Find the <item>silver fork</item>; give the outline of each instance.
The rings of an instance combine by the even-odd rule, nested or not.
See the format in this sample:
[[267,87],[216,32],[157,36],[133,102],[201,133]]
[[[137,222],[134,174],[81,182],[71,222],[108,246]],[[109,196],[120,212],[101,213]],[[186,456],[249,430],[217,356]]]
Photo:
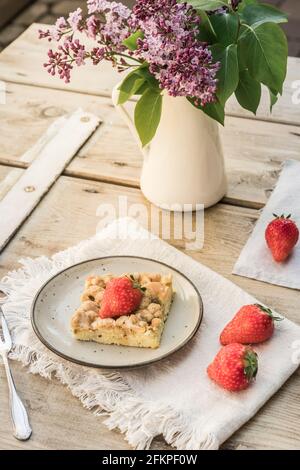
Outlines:
[[13,427],[13,432],[15,437],[20,440],[26,440],[30,438],[32,431],[29,422],[26,410],[16,391],[14,382],[8,361],[8,354],[12,346],[12,342],[8,327],[2,310],[0,306],[0,323],[2,326],[2,330],[3,338],[0,337],[0,353],[2,357],[7,377],[9,392],[10,411]]

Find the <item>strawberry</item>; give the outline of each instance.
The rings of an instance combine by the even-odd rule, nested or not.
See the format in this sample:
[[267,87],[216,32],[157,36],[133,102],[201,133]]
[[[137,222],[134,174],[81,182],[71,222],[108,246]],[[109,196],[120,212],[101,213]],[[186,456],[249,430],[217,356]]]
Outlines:
[[232,343],[221,348],[221,349],[207,369],[208,376],[219,385],[229,391],[239,391],[247,388],[255,377],[257,373],[258,365],[257,354],[250,346],[246,346],[238,343]]
[[244,344],[259,343],[268,339],[272,336],[274,329],[274,321],[280,321],[282,318],[274,316],[271,310],[259,304],[255,304],[251,305],[246,305],[242,307],[225,327],[221,333],[220,338],[221,345],[225,345],[238,342]]
[[109,318],[118,317],[124,315],[128,315],[138,308],[142,299],[144,289],[139,286],[134,280],[127,277],[121,277],[117,278],[114,278],[108,282],[105,289],[99,314],[100,318]]
[[285,217],[283,213],[280,217],[273,213],[275,219],[270,222],[267,227],[265,232],[265,236],[266,242],[268,246],[272,253],[274,260],[278,262],[282,262],[285,261],[292,251],[294,247],[297,243],[299,238],[299,231],[294,221],[290,219],[291,214]]

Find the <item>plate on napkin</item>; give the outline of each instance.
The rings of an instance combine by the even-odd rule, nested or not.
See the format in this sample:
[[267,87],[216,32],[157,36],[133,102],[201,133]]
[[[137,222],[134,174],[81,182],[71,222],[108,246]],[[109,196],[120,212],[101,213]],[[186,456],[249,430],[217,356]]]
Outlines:
[[[194,336],[200,325],[203,313],[203,307],[201,297],[197,289],[189,279],[177,270],[163,263],[147,258],[128,256],[113,256],[90,260],[71,266],[55,275],[43,285],[36,295],[32,305],[31,318],[34,331],[45,346],[58,355],[73,362],[87,366],[105,368],[127,368],[145,365],[162,359],[183,347]],[[93,342],[79,341],[73,338],[70,326],[71,317],[80,304],[80,296],[83,290],[85,280],[90,274],[101,275],[111,273],[118,276],[125,272],[154,272],[166,274],[171,272],[173,279],[173,286],[175,293],[174,300],[162,336],[160,347],[156,349],[140,348],[101,344]]]

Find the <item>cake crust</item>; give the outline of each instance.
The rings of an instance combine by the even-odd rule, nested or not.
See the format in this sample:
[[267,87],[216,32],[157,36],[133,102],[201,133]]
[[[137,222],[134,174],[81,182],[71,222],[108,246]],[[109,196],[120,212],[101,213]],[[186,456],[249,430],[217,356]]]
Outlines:
[[74,337],[79,340],[88,341],[93,341],[104,344],[110,344],[148,348],[158,348],[159,346],[165,323],[170,310],[173,296],[172,277],[169,273],[165,275],[154,273],[127,273],[122,276],[130,276],[142,286],[143,290],[143,297],[140,306],[136,311],[129,315],[124,315],[117,318],[100,318],[99,312],[106,285],[112,278],[117,277],[111,274],[100,276],[92,275],[87,278],[85,283],[84,290],[80,298],[81,302],[80,306],[73,315],[71,321],[71,327]]

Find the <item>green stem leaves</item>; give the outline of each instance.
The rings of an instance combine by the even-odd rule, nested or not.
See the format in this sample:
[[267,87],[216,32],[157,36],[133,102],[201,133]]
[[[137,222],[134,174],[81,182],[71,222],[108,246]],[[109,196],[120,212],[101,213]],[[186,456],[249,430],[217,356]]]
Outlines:
[[155,134],[160,121],[161,112],[162,108],[162,96],[160,91],[150,88],[143,93],[143,94],[136,105],[134,115],[134,119],[135,125],[141,141],[143,147],[151,141]]
[[225,47],[219,44],[217,44],[213,46],[212,45],[211,50],[213,57],[216,62],[220,62],[220,68],[217,74],[218,83],[217,90],[217,97],[221,105],[225,106],[227,100],[237,88],[239,80],[239,70],[237,52],[237,44],[231,44]]
[[[242,0],[238,6],[237,11],[233,11],[229,8],[224,9],[222,13],[216,12],[212,14],[213,8],[209,1],[205,2],[200,0],[188,1],[198,10],[203,22],[203,30],[201,30],[201,23],[199,37],[208,43],[215,61],[219,61],[221,66],[217,76],[218,80],[217,91],[217,102],[208,108],[206,113],[221,123],[223,114],[220,108],[225,106],[227,100],[234,92],[240,105],[251,112],[256,113],[261,97],[261,84],[265,85],[269,90],[270,96],[271,110],[282,91],[284,81],[286,76],[287,62],[287,41],[284,33],[279,25],[287,21],[287,15],[269,5],[261,4],[256,0]],[[199,10],[201,3],[203,9],[208,9],[208,2],[210,14]]]
[[239,27],[239,18],[238,14],[234,13],[226,13],[222,14],[210,15],[210,22],[215,33],[217,40],[216,42],[224,46],[232,45],[236,43],[238,35]]
[[254,79],[275,90],[281,94],[283,83],[285,79],[287,66],[287,41],[285,35],[278,25],[273,23],[265,23],[254,27],[247,25],[243,25],[241,34],[239,40],[240,53],[244,56],[249,72]]
[[253,4],[245,7],[241,13],[240,16],[242,22],[249,25],[253,27],[253,28],[265,23],[283,23],[287,22],[287,15],[279,10],[269,5],[259,4]]
[[158,82],[152,74],[150,74],[147,63],[145,63],[128,74],[119,86],[119,95],[118,104],[122,105],[134,95],[141,95],[141,96],[135,107],[134,119],[135,125],[143,147],[151,141],[156,131],[160,121],[162,104],[162,97]]
[[240,72],[239,79],[239,83],[235,93],[237,100],[242,107],[256,114],[257,109],[259,105],[261,97],[261,84],[252,78],[247,69]]
[[215,103],[209,103],[204,106],[204,107],[199,104],[195,104],[195,100],[191,99],[193,98],[188,98],[188,101],[194,106],[198,109],[201,110],[207,115],[218,122],[222,125],[224,125],[225,115],[224,106],[217,99]]

